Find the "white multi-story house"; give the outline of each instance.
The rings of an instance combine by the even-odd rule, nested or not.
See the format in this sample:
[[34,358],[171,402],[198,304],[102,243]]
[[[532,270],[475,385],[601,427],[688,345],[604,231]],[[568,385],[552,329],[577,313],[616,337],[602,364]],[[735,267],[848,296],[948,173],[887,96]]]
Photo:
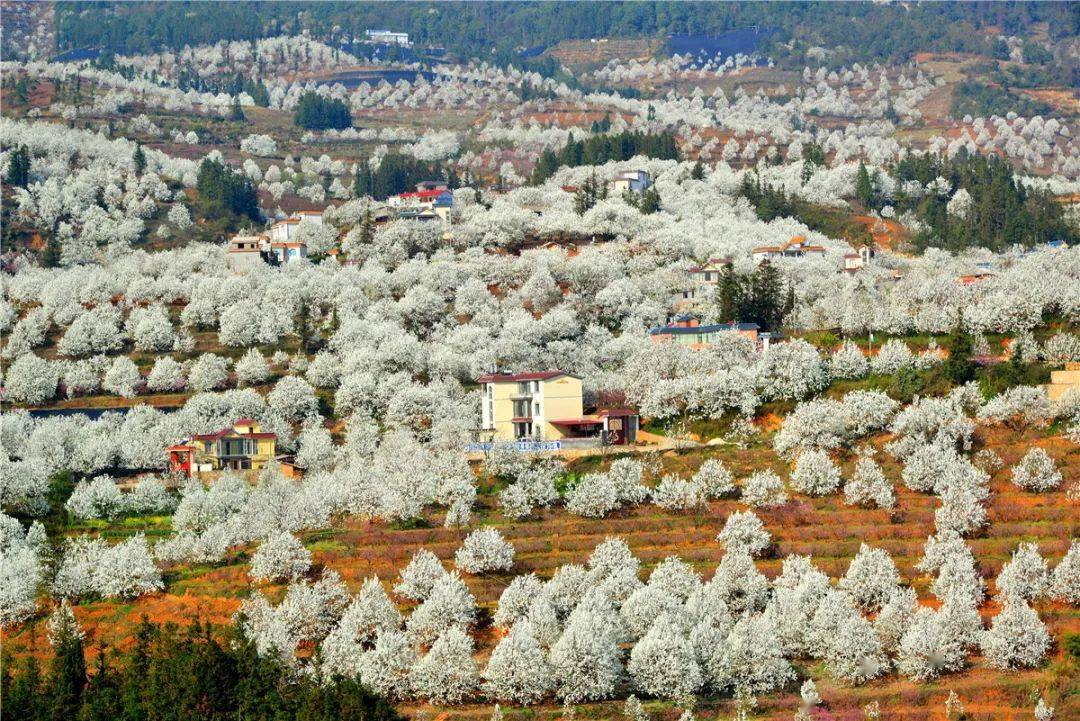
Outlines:
[[368,42],[382,44],[397,45],[403,47],[410,47],[410,42],[408,33],[396,32],[383,29],[378,29],[374,30],[365,30],[365,36]]

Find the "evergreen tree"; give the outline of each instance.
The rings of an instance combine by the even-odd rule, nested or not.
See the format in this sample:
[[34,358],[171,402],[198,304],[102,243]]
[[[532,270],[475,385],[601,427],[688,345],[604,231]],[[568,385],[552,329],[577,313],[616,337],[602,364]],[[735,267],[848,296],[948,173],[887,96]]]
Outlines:
[[31,164],[30,156],[26,146],[21,146],[12,152],[9,159],[9,165],[5,181],[12,186],[25,188],[29,182],[29,175]]
[[241,173],[236,172],[221,162],[207,158],[203,160],[199,167],[196,187],[201,198],[222,210],[240,215],[245,215],[254,220],[258,220],[260,216],[256,190],[252,181]]
[[947,378],[955,384],[961,385],[973,379],[975,375],[975,365],[972,358],[974,346],[971,336],[963,327],[962,321],[958,321],[950,335],[947,344],[949,355],[942,367]]
[[704,167],[701,161],[699,159],[693,167],[690,175],[691,179],[696,180],[700,180],[704,179],[705,175]]
[[660,197],[655,187],[650,187],[643,192],[638,202],[638,207],[641,213],[646,215],[656,213],[661,209]]
[[83,641],[75,626],[61,625],[53,641],[54,654],[51,660],[47,688],[48,702],[48,720],[53,721],[69,721],[77,717],[87,680]]
[[247,119],[239,103],[238,99],[234,98],[233,104],[232,104],[228,118],[230,121],[237,122],[246,122]]
[[860,162],[856,177],[855,194],[856,199],[866,208],[873,208],[875,198],[874,185],[864,163]]
[[348,105],[341,100],[334,98],[325,98],[314,91],[307,91],[300,97],[294,113],[294,124],[300,127],[313,130],[338,129],[344,129],[352,126],[352,119]]
[[133,162],[136,175],[141,175],[145,170],[147,162],[144,151],[143,150],[141,144],[137,144],[136,148],[133,155]]

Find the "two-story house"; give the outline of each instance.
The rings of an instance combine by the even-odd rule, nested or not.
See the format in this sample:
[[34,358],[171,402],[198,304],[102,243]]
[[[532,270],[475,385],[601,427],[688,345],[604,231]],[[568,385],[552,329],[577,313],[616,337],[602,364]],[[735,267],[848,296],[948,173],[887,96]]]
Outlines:
[[752,256],[755,262],[785,258],[824,257],[826,248],[808,243],[805,236],[796,236],[780,246],[763,246],[755,247],[752,251]]
[[481,389],[481,435],[491,441],[502,442],[531,440],[544,441],[570,441],[574,439],[589,445],[604,441],[612,444],[635,443],[638,424],[637,414],[629,409],[604,409],[588,415],[584,411],[582,382],[579,377],[557,370],[527,373],[493,373],[478,378]]
[[179,444],[167,448],[170,471],[181,473],[188,477],[209,471],[228,470],[260,470],[276,456],[276,434],[269,432],[261,432],[259,424],[251,418],[243,418],[214,433],[193,435]]
[[239,234],[229,239],[227,249],[227,262],[230,270],[235,273],[242,273],[250,271],[265,263],[264,253],[270,239],[266,234],[252,235]]
[[620,195],[626,191],[637,193],[643,192],[651,186],[651,178],[648,172],[643,170],[623,171],[614,177],[609,183],[611,191],[616,195]]

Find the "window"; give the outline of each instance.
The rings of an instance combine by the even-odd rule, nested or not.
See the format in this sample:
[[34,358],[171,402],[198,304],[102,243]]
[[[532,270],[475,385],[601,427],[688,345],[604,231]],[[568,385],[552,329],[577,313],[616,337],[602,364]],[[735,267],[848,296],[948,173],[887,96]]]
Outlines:
[[540,405],[539,401],[534,403],[534,408],[533,415],[535,416],[539,416],[541,412],[540,409]]
[[533,392],[537,394],[540,390],[540,385],[539,381],[533,381]]

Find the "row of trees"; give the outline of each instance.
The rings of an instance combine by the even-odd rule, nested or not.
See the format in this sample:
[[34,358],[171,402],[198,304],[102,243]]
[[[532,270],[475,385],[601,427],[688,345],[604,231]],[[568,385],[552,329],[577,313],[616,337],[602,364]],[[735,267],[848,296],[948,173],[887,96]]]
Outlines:
[[541,184],[563,166],[601,165],[611,161],[624,161],[639,155],[661,159],[678,160],[680,156],[675,135],[667,130],[659,133],[625,131],[617,134],[607,135],[595,135],[582,140],[575,140],[571,132],[565,145],[557,152],[548,148],[542,152],[533,171],[532,184]]
[[323,97],[314,91],[308,91],[301,96],[294,112],[294,124],[300,127],[312,130],[325,130],[331,128],[341,130],[352,126],[352,120],[348,105],[340,99]]
[[1010,35],[1027,35],[1034,23],[1048,22],[1051,36],[1063,37],[1075,24],[1068,4],[977,5],[896,7],[890,6],[813,4],[788,8],[750,4],[695,4],[663,1],[622,4],[573,3],[562,7],[537,3],[461,7],[460,12],[442,13],[435,3],[414,3],[399,7],[372,2],[308,7],[290,2],[268,7],[252,2],[231,3],[225,7],[206,6],[188,10],[165,3],[74,8],[58,13],[57,44],[62,49],[97,47],[139,52],[269,36],[308,30],[316,37],[331,37],[344,31],[360,38],[367,27],[391,27],[409,34],[414,43],[436,45],[467,57],[513,56],[523,62],[519,47],[550,46],[566,39],[604,37],[660,37],[675,34],[713,34],[753,26],[772,29],[754,38],[770,56],[804,64],[810,46],[836,48],[834,62],[905,61],[919,51],[993,53],[1001,34],[988,28],[1005,28]]
[[114,721],[118,719],[215,719],[238,718],[267,721],[284,718],[308,721],[334,721],[345,718],[366,721],[396,721],[400,716],[385,702],[353,679],[335,679],[325,684],[311,677],[294,675],[274,658],[259,656],[253,644],[231,630],[225,638],[216,638],[209,623],[196,622],[186,628],[151,624],[145,617],[134,631],[134,644],[128,652],[101,647],[87,668],[83,636],[67,607],[61,607],[49,624],[53,655],[44,670],[35,656],[29,656],[17,664],[7,663],[1,678],[5,717],[25,721]]
[[399,193],[414,190],[417,183],[427,180],[444,180],[451,189],[458,187],[460,180],[452,166],[446,167],[439,161],[428,163],[400,153],[390,153],[380,160],[377,167],[373,167],[369,160],[364,159],[358,164],[353,184],[355,197],[370,196],[375,199],[382,200]]

